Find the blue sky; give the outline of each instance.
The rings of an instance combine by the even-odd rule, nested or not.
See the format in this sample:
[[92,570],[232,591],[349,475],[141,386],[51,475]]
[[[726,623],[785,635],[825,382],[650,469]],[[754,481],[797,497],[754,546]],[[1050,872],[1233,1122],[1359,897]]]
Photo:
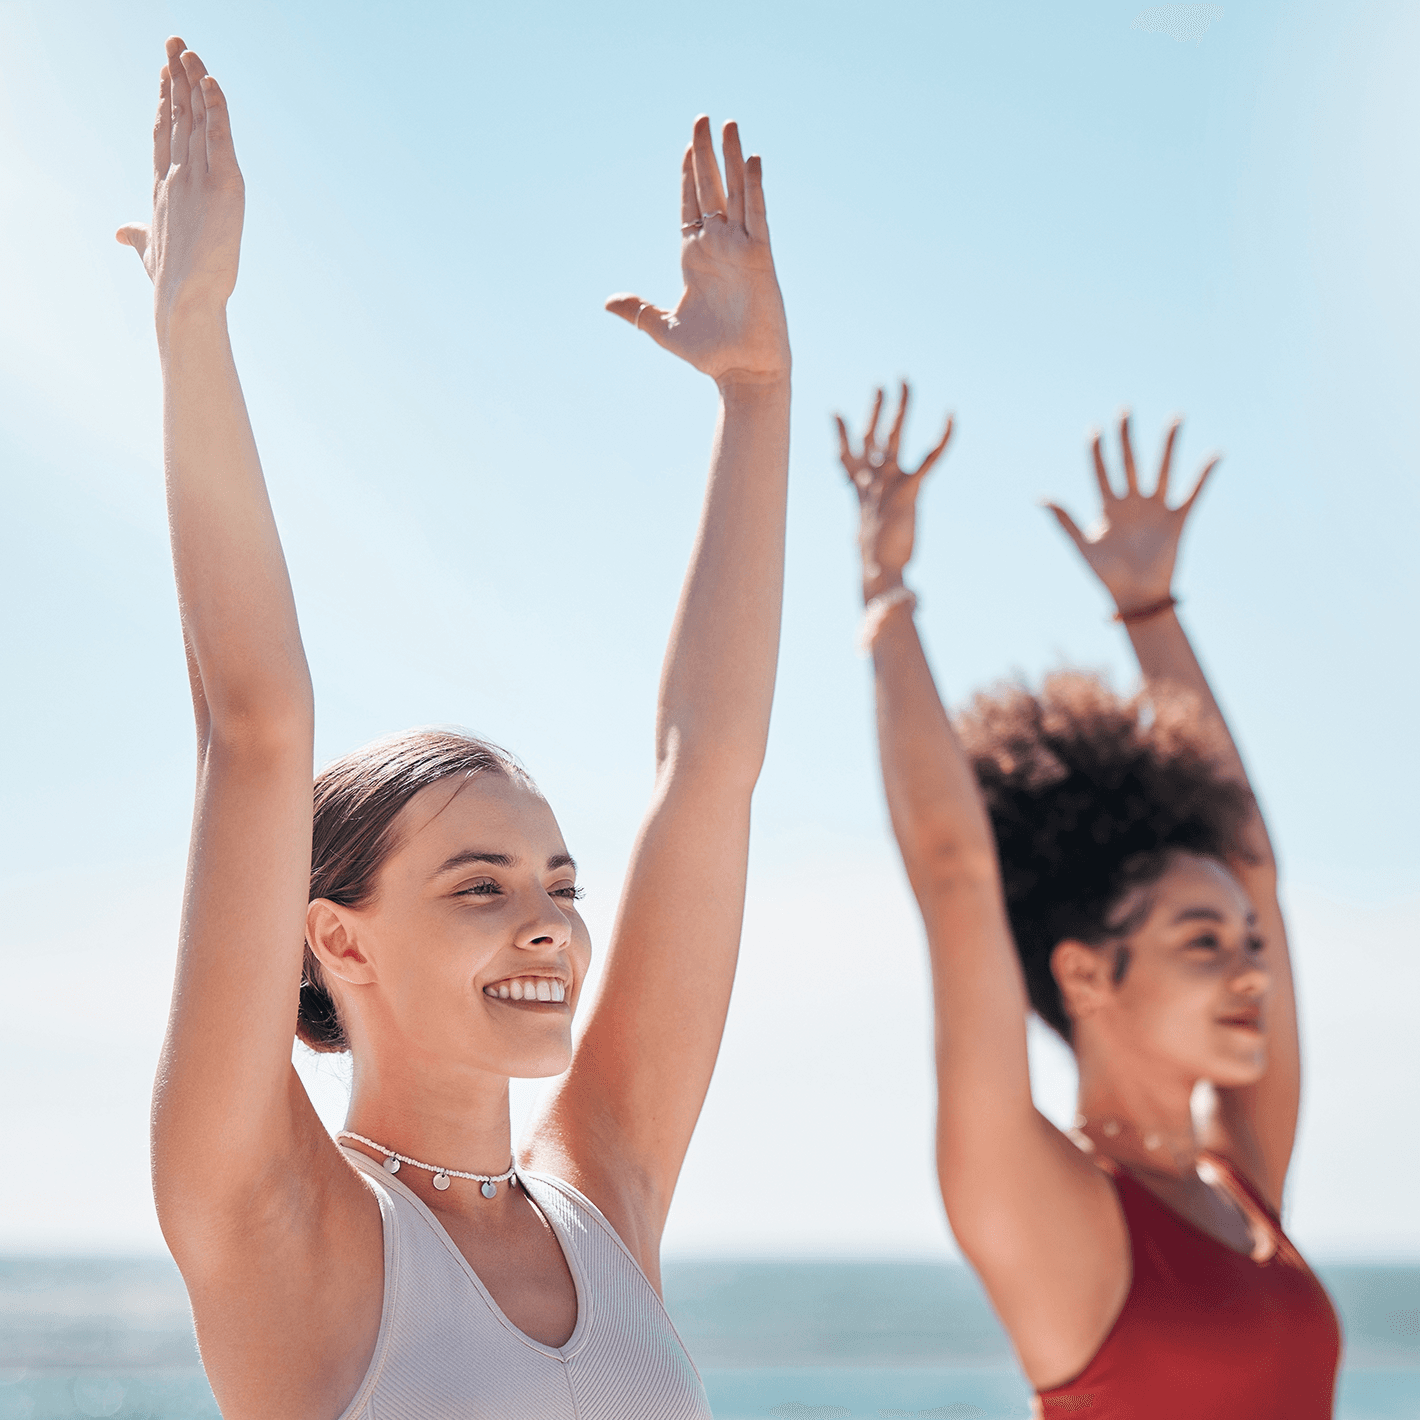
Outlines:
[[[1102,598],[1036,500],[1047,494],[1092,517],[1085,435],[1127,403],[1150,461],[1168,415],[1183,411],[1182,470],[1226,453],[1186,540],[1179,582],[1187,619],[1249,758],[1283,857],[1306,1011],[1308,1096],[1288,1215],[1302,1245],[1330,1254],[1420,1253],[1410,1194],[1420,1150],[1408,1128],[1420,1076],[1410,1005],[1420,989],[1415,647],[1420,194],[1413,154],[1420,16],[1405,4],[1229,5],[1197,43],[1130,27],[1139,5],[798,4],[652,5],[0,3],[0,435],[8,765],[0,903],[0,1060],[11,1149],[54,1164],[7,1175],[0,1247],[155,1247],[146,1176],[145,1106],[166,1003],[191,792],[192,736],[163,521],[157,376],[146,279],[111,231],[147,211],[151,120],[163,36],[182,32],[227,88],[249,202],[233,337],[290,561],[317,690],[320,758],[411,723],[460,722],[515,749],[547,791],[585,872],[599,942],[650,782],[654,681],[696,515],[715,404],[709,384],[600,309],[613,290],[671,303],[677,290],[677,160],[696,112],[735,118],[760,153],[796,359],[788,588],[779,697],[757,814],[744,965],[718,1074],[667,1233],[671,1250],[897,1252],[948,1247],[929,1175],[928,1029],[918,928],[885,829],[856,624],[851,501],[834,461],[830,413],[860,421],[874,383],[910,375],[919,396],[908,445],[924,448],[949,408],[960,432],[926,495],[916,575],[924,631],[947,696],[1068,662],[1131,674]],[[1039,1044],[1042,1102],[1066,1109],[1069,1063]],[[724,1185],[768,1170],[819,1181],[775,1196]],[[865,1203],[857,1181],[889,1162],[899,1192]],[[313,1086],[334,1112],[340,1087],[327,1068]]]

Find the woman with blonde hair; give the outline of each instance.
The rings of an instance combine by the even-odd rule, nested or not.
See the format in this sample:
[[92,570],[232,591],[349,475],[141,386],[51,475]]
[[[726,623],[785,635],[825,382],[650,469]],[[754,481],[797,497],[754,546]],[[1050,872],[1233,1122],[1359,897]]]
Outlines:
[[[510,756],[483,741],[438,731],[401,734],[336,761],[312,783],[313,698],[292,595],[226,332],[225,308],[236,279],[244,200],[223,93],[195,53],[169,39],[156,127],[153,223],[120,230],[152,276],[164,393],[164,446],[173,551],[198,730],[197,800],[175,989],[153,1109],[153,1170],[160,1222],[190,1291],[205,1369],[228,1420],[408,1420],[709,1417],[704,1389],[659,1300],[659,1240],[723,1031],[741,927],[751,796],[764,753],[776,663],[782,572],[791,356],[766,224],[759,158],[743,159],[736,127],[725,126],[722,178],[706,118],[698,121],[682,168],[681,249],[685,291],[673,312],[624,295],[607,307],[715,380],[721,403],[704,511],[668,647],[658,706],[655,792],[632,857],[598,990],[582,1002],[591,952],[574,864],[549,805]],[[291,1064],[292,1030],[317,1049],[348,1049],[354,1062],[351,1106],[339,1146],[324,1130]],[[516,1149],[510,1135],[509,1078],[558,1077]]]

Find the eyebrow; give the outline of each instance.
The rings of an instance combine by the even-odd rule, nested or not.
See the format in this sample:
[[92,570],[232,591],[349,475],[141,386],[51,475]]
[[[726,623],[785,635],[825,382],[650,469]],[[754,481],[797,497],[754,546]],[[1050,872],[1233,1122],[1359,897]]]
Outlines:
[[[455,869],[478,863],[505,868],[518,867],[518,860],[506,854],[469,849],[453,854],[440,865],[431,876],[438,877]],[[568,853],[554,854],[547,860],[546,869],[552,871],[564,867],[571,867],[575,872],[576,862]]]
[[[1174,918],[1171,925],[1177,925],[1192,921],[1204,921],[1223,924],[1228,920],[1223,913],[1212,907],[1196,906],[1183,909]],[[1256,911],[1247,913],[1245,920],[1247,926],[1255,928],[1257,921]]]

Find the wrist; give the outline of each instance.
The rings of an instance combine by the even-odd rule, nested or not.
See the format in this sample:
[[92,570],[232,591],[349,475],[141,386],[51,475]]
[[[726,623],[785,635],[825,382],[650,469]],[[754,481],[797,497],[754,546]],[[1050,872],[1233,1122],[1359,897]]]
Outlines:
[[868,655],[873,653],[879,636],[888,622],[901,614],[910,618],[917,605],[917,596],[899,581],[897,585],[879,593],[867,601],[859,632],[858,645],[860,653]]
[[722,402],[726,408],[774,404],[787,400],[790,390],[790,374],[787,369],[782,372],[751,372],[735,370],[725,372],[715,378]]
[[1161,595],[1121,597],[1115,598],[1116,608],[1111,620],[1127,627],[1172,614],[1179,600],[1170,592],[1166,591]]
[[167,344],[175,338],[215,328],[226,329],[226,298],[212,294],[180,291],[168,295],[158,289],[155,293],[154,308],[155,323],[160,346]]
[[863,571],[862,588],[863,601],[865,605],[877,598],[904,587],[903,569],[865,566]]

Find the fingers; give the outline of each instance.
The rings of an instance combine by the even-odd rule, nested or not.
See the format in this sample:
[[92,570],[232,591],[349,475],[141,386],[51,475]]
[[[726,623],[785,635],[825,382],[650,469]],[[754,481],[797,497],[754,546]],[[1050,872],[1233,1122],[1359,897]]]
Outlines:
[[191,123],[190,84],[180,57],[186,47],[180,38],[171,36],[166,43],[170,80],[170,99],[173,122],[171,134],[170,161],[176,167],[187,162]]
[[1059,524],[1081,552],[1085,554],[1087,547],[1087,540],[1068,512],[1054,503],[1047,502],[1043,505],[1053,514]]
[[878,422],[882,408],[885,393],[881,387],[877,389],[864,434],[864,450],[865,456],[874,444]]
[[172,114],[171,103],[171,80],[168,67],[165,63],[160,75],[160,97],[153,135],[155,184],[165,178],[171,163]]
[[1193,490],[1178,511],[1186,517],[1201,493],[1206,482],[1221,459],[1222,454],[1212,456],[1201,472]]
[[149,239],[149,227],[141,224],[127,224],[116,231],[116,240],[122,244],[128,245],[134,249],[142,260],[145,255]]
[[724,157],[726,192],[726,216],[731,226],[743,226],[745,218],[745,165],[737,125],[732,121],[725,123],[722,134],[722,145]]
[[1091,439],[1091,447],[1094,470],[1102,500],[1106,505],[1116,498],[1104,460],[1102,448],[1102,436],[1100,430],[1094,430]]
[[698,206],[697,217],[714,212],[725,212],[727,202],[714,150],[709,118],[702,114],[695,122],[692,143],[692,157]]
[[[700,220],[696,193],[693,162],[693,145],[688,145],[683,156],[682,169],[681,202],[681,223],[683,229],[691,226]],[[683,231],[683,235],[690,235],[690,232]]]
[[767,242],[769,237],[762,179],[762,161],[759,155],[752,155],[746,165],[745,214],[745,227],[748,235],[754,239]]
[[619,316],[647,334],[660,345],[667,348],[669,333],[673,328],[671,313],[643,300],[634,294],[624,293],[607,298],[604,309]]
[[1137,474],[1130,437],[1129,426],[1130,414],[1126,411],[1121,414],[1119,427],[1126,482],[1127,494],[1137,494],[1138,490]]
[[217,81],[209,74],[202,79],[202,90],[205,108],[205,122],[208,171],[220,175],[236,170],[237,166],[231,136],[229,112],[225,97]]
[[915,482],[919,483],[938,461],[947,448],[954,429],[954,416],[948,415],[943,435],[936,446],[927,454],[913,476]]
[[839,440],[839,457],[851,479],[853,476],[851,465],[855,461],[846,425],[842,417],[835,413],[834,418]]
[[1181,417],[1174,417],[1167,430],[1154,496],[1166,501],[1169,484],[1172,458],[1176,439],[1182,423]]
[[199,57],[193,51],[185,51],[179,59],[188,82],[191,114],[189,145],[189,161],[205,170],[207,162],[206,110],[202,80],[206,73],[205,67]]
[[897,458],[900,440],[909,401],[909,387],[907,381],[902,381],[900,388],[900,400],[899,407],[889,434],[885,450],[889,459],[895,462]]

